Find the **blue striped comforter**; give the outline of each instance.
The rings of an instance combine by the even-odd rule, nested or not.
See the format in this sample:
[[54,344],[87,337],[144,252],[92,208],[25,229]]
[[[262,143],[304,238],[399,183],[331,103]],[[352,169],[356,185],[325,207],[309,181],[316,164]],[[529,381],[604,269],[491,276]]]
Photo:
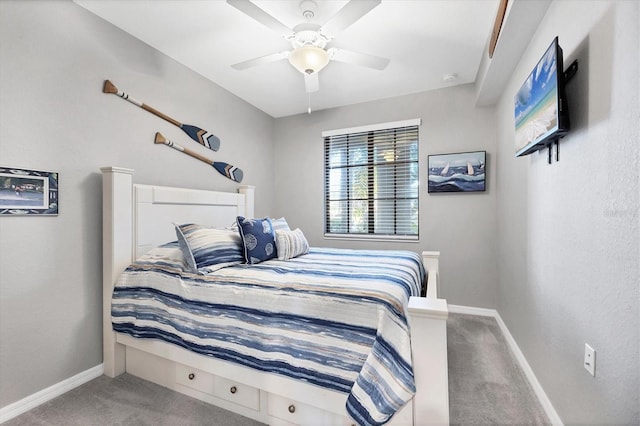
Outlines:
[[259,370],[282,375],[348,394],[346,410],[359,424],[385,424],[415,393],[407,312],[408,296],[419,295],[424,273],[420,257],[414,253],[403,251],[376,251],[312,248],[309,254],[285,261],[272,260],[255,265],[238,265],[224,268],[205,276],[188,272],[178,245],[172,243],[153,249],[125,270],[114,288],[112,307],[113,330],[141,338],[158,338],[204,355],[226,360]]

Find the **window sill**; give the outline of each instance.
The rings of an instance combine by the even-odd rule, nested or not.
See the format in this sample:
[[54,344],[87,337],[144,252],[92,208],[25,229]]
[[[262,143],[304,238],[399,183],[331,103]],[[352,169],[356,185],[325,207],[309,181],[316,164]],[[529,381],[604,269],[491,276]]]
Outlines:
[[330,240],[337,240],[360,241],[373,241],[396,242],[408,242],[419,243],[419,236],[396,236],[390,235],[386,236],[378,235],[369,235],[347,234],[325,234],[323,239]]

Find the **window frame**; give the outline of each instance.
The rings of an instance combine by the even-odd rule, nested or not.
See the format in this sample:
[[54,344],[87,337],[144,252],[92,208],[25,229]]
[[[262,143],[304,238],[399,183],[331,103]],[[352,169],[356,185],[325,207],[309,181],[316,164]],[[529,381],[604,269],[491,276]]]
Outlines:
[[[324,239],[345,240],[388,241],[419,242],[420,230],[419,210],[420,200],[420,187],[419,183],[420,177],[420,159],[419,155],[420,147],[419,134],[420,132],[421,118],[407,120],[374,124],[356,127],[331,130],[322,132],[324,148],[323,152],[324,172],[323,190],[324,204],[323,231]],[[368,233],[336,233],[328,232],[328,224],[329,206],[330,198],[327,153],[327,138],[335,136],[352,135],[370,132],[392,131],[399,128],[405,128],[408,127],[416,127],[417,139],[417,159],[409,163],[416,163],[417,173],[417,189],[416,200],[418,207],[417,233],[415,235],[407,234],[375,234],[371,229],[376,219],[370,219],[367,221],[368,229]],[[368,209],[371,209],[376,200],[369,194],[368,199]],[[372,151],[370,144],[375,145],[368,137],[367,142],[368,157]],[[371,169],[375,166],[371,158],[367,162],[367,170]],[[373,175],[369,170],[366,177],[369,180],[373,179]],[[372,185],[369,183],[368,190],[372,190]],[[348,184],[347,189],[350,189],[350,185]]]

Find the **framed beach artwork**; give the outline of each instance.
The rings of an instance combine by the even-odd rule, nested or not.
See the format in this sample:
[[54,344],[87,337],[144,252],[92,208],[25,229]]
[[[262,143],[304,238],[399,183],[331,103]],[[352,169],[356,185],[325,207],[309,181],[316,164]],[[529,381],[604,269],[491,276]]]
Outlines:
[[0,215],[57,215],[59,202],[58,193],[58,173],[40,171],[0,167]]
[[428,193],[434,193],[459,192],[470,192],[485,191],[485,177],[486,151],[476,151],[474,152],[469,152],[433,155],[428,155]]

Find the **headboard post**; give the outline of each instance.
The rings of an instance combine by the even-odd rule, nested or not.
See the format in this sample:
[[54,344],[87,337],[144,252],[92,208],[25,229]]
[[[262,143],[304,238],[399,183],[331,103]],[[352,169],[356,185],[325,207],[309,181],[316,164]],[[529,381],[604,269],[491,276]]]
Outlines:
[[119,275],[132,262],[133,250],[132,243],[133,221],[132,213],[133,209],[132,177],[134,170],[116,167],[101,167],[103,178],[103,352],[104,374],[110,377],[114,377],[125,372],[125,350],[123,345],[117,343],[115,333],[111,326],[111,302],[113,287]]
[[245,217],[252,218],[254,217],[254,198],[255,186],[249,185],[240,185],[238,189],[238,193],[245,195],[245,206],[246,210],[245,213]]

